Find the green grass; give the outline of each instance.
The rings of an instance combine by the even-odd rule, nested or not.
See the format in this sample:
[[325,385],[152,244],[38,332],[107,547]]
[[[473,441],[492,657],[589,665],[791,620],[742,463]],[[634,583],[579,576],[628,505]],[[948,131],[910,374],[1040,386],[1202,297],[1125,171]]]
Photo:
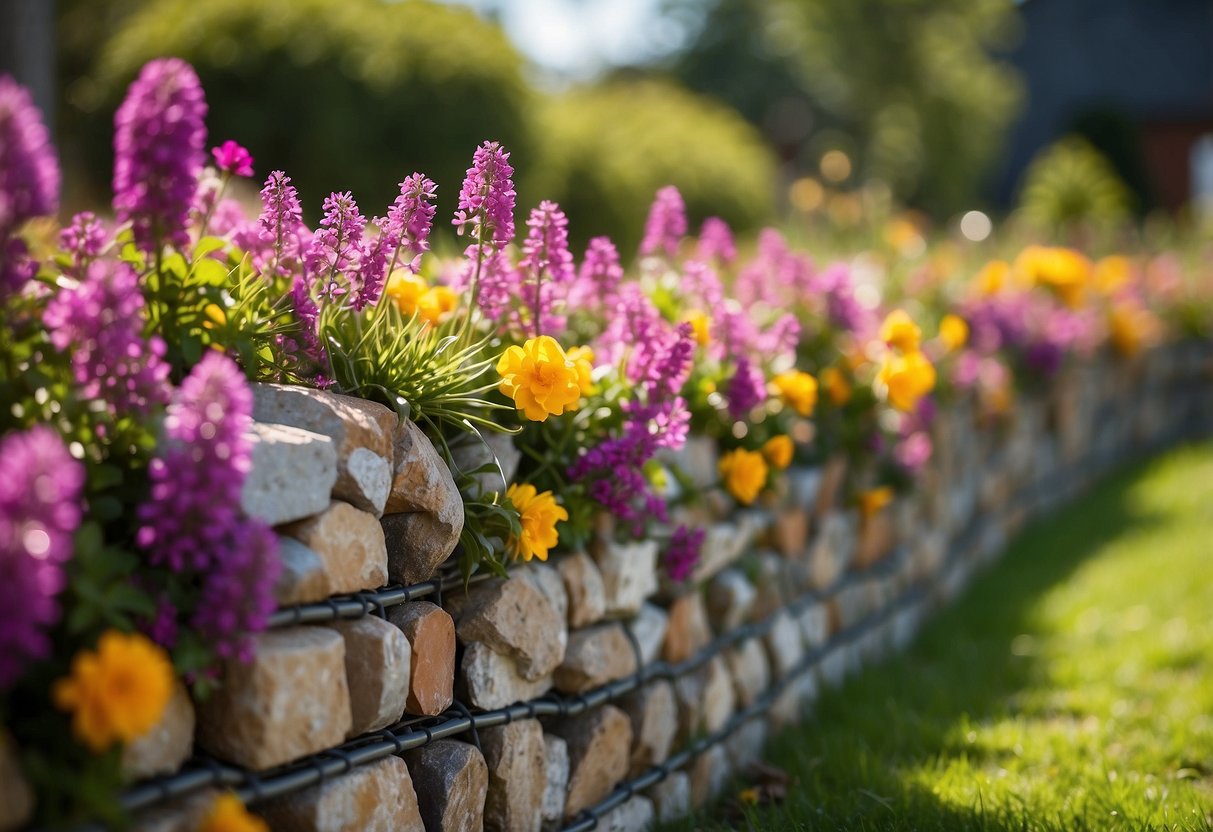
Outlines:
[[737,813],[702,815],[680,826],[685,829],[1080,830],[1213,829],[1213,444],[1185,448],[1106,481],[1079,502],[1024,532],[996,568],[980,577],[956,605],[933,618],[909,652],[851,679],[842,689],[825,693],[804,724],[775,738],[767,757],[792,777],[786,801]]

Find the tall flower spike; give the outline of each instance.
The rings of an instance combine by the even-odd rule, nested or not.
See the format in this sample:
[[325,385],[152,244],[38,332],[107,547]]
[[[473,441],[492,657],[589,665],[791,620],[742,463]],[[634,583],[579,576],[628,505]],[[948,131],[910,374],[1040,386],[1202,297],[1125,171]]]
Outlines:
[[330,302],[338,300],[346,294],[352,294],[354,300],[361,296],[361,269],[363,254],[362,242],[366,224],[351,193],[333,193],[325,199],[323,206],[325,212],[305,257],[305,268],[309,281],[316,286],[319,297]]
[[573,307],[587,306],[598,309],[613,306],[624,274],[616,247],[607,236],[592,238],[588,243],[584,259],[578,273],[577,282],[570,292],[569,305]]
[[37,265],[30,260],[25,242],[13,235],[17,227],[32,217],[52,214],[57,210],[60,172],[47,129],[27,90],[6,74],[0,77],[0,300],[19,290],[35,273]]
[[697,249],[697,256],[707,262],[717,260],[726,265],[731,264],[737,255],[736,247],[732,231],[725,221],[717,217],[707,217],[701,227]]
[[270,253],[261,267],[269,276],[294,273],[299,267],[308,237],[308,233],[302,218],[302,210],[296,189],[291,183],[291,178],[282,171],[273,171],[267,178],[261,191],[262,211],[257,222],[259,227],[263,243],[269,247]]
[[662,253],[671,259],[676,254],[679,241],[686,235],[688,226],[685,206],[682,196],[675,186],[665,186],[658,191],[650,209],[646,223],[645,233],[640,250],[642,257]]
[[526,279],[521,288],[521,302],[531,323],[531,334],[535,336],[559,331],[564,328],[565,319],[553,312],[558,300],[562,300],[575,276],[573,257],[568,247],[567,217],[555,202],[543,201],[531,214],[527,221],[528,235],[522,246],[523,256],[518,265]]
[[497,250],[502,249],[512,241],[515,235],[514,215],[516,195],[512,178],[514,171],[508,160],[510,155],[498,142],[485,142],[475,151],[472,166],[466,172],[453,222],[461,234],[467,231],[480,243],[487,243]]
[[206,162],[206,100],[195,71],[188,63],[176,58],[161,58],[149,62],[129,89],[125,100],[115,115],[113,203],[118,222],[131,222],[136,246],[149,254],[165,243],[184,247],[189,241],[187,225],[200,174]]
[[419,270],[420,256],[429,249],[428,240],[435,212],[436,186],[431,180],[419,173],[414,173],[400,183],[400,192],[384,218],[375,218],[373,222],[381,232],[369,245],[362,262],[361,290],[354,302],[355,308],[362,308],[377,301],[382,291],[385,281],[398,266],[402,265],[414,274]]

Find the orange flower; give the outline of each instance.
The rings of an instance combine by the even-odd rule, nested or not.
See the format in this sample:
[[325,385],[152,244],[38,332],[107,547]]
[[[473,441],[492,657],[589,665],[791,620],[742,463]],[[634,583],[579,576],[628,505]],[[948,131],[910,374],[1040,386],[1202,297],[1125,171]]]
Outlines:
[[1060,247],[1029,246],[1016,258],[1015,271],[1030,285],[1041,285],[1054,292],[1062,302],[1072,309],[1077,309],[1082,305],[1091,275],[1091,264],[1082,254],[1071,249]]
[[744,505],[751,505],[766,484],[769,472],[768,464],[761,453],[739,448],[724,455],[717,465],[725,487],[732,496]]
[[830,399],[834,405],[840,407],[844,405],[850,400],[852,393],[852,387],[845,374],[836,367],[828,367],[820,372],[821,381],[824,386]]
[[395,302],[401,312],[406,318],[411,317],[418,312],[422,297],[429,289],[425,280],[406,269],[398,269],[391,274],[384,288],[384,293]]
[[432,324],[438,324],[444,316],[454,311],[458,304],[458,296],[456,292],[447,286],[438,285],[427,289],[417,300],[417,311],[423,319]]
[[883,323],[880,332],[880,338],[891,346],[903,352],[912,352],[918,350],[921,337],[921,330],[906,311],[897,309],[888,314]]
[[860,492],[857,496],[857,500],[861,514],[865,517],[871,517],[881,510],[891,502],[893,497],[893,489],[887,485]]
[[782,400],[802,416],[807,417],[811,416],[816,405],[818,396],[818,382],[811,374],[797,370],[792,370],[776,375],[772,381]]
[[501,355],[496,368],[502,379],[499,389],[513,400],[520,411],[531,421],[544,421],[551,415],[560,415],[567,410],[575,410],[582,394],[579,369],[552,337],[544,335],[527,340],[523,346],[511,346]]
[[1120,255],[1111,255],[1101,259],[1095,264],[1093,282],[1097,291],[1104,294],[1111,294],[1129,281],[1132,275],[1132,263],[1127,257]]
[[771,466],[780,470],[785,469],[791,464],[795,450],[793,441],[788,435],[776,435],[765,442],[762,447],[762,453],[764,457]]
[[250,813],[236,795],[229,792],[216,797],[198,832],[271,832],[268,824],[261,818]]
[[906,412],[914,410],[919,400],[933,389],[936,379],[936,373],[933,366],[921,352],[916,351],[903,355],[893,355],[887,356],[878,374],[878,380],[886,386],[888,402],[896,409]]
[[979,293],[986,295],[996,294],[1006,286],[1011,276],[1011,265],[1004,260],[993,260],[986,264],[977,275],[974,282]]
[[534,486],[529,484],[511,484],[505,494],[520,515],[521,533],[519,537],[509,539],[508,546],[514,558],[529,561],[534,557],[546,562],[551,548],[557,545],[559,536],[556,526],[558,522],[568,520],[568,511],[557,503],[551,491],[538,492]]
[[578,382],[582,395],[588,395],[594,388],[592,376],[595,356],[592,348],[585,346],[574,346],[567,351],[567,356],[574,364],[578,374]]

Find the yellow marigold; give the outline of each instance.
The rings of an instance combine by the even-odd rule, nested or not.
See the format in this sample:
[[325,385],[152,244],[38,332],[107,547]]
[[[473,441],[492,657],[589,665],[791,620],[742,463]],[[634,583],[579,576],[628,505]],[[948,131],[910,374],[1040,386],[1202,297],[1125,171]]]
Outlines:
[[432,324],[438,324],[444,316],[454,311],[458,304],[458,296],[456,292],[447,286],[438,285],[430,288],[423,292],[416,302],[417,311],[423,319]]
[[696,341],[700,346],[706,346],[711,342],[710,325],[710,321],[707,314],[701,311],[697,311],[692,313],[687,317],[686,321],[691,324],[693,334]]
[[743,505],[751,505],[766,484],[769,472],[768,464],[761,453],[740,448],[729,452],[722,457],[718,464],[719,473],[728,492]]
[[547,560],[550,549],[558,544],[559,536],[556,526],[558,522],[568,520],[568,511],[557,503],[551,491],[538,492],[534,486],[529,484],[511,484],[505,494],[520,515],[521,535],[507,541],[512,557],[529,561],[536,556],[542,561]]
[[772,382],[783,401],[802,416],[807,417],[812,415],[818,399],[818,383],[815,377],[805,371],[791,370],[775,376]]
[[268,824],[261,818],[250,813],[236,795],[229,792],[217,796],[199,828],[199,832],[271,832]]
[[593,383],[592,374],[595,356],[591,346],[576,346],[569,349],[567,353],[568,359],[572,361],[577,371],[579,387],[582,395],[588,395],[593,389]]
[[1110,341],[1118,352],[1127,357],[1134,357],[1140,352],[1144,344],[1152,338],[1156,330],[1158,320],[1147,310],[1130,303],[1120,303],[1113,306],[1108,313],[1108,328]]
[[414,274],[407,269],[397,269],[391,274],[384,288],[384,293],[395,302],[402,314],[406,317],[410,317],[418,312],[422,297],[430,290],[424,279]]
[[530,339],[522,346],[511,346],[501,355],[496,368],[502,379],[499,389],[513,400],[520,411],[531,421],[545,421],[549,415],[560,415],[566,411],[575,409],[581,396],[580,374],[577,368],[554,338],[545,335]]
[[852,393],[852,387],[845,374],[836,367],[828,367],[820,372],[821,383],[825,388],[830,399],[833,404],[840,407],[844,405],[850,400]]
[[947,314],[940,320],[939,335],[941,341],[949,352],[958,350],[967,343],[969,328],[964,319],[954,314]]
[[936,379],[936,372],[933,366],[921,352],[916,351],[902,355],[887,355],[877,378],[887,387],[887,397],[890,404],[897,409],[906,412],[912,411],[917,405],[919,399],[933,389]]
[[1007,284],[1011,275],[1011,266],[1008,262],[1001,260],[992,260],[984,265],[974,280],[978,292],[984,295],[993,295],[1001,291]]
[[127,743],[144,735],[157,724],[171,696],[174,678],[173,669],[166,653],[144,636],[109,630],[101,636],[96,651],[82,649],[72,660],[70,675],[57,681],[53,689],[53,699],[58,708],[72,713],[72,729],[77,738],[95,753],[102,753],[118,742]]
[[1104,294],[1111,294],[1128,282],[1132,274],[1132,263],[1127,257],[1120,255],[1111,255],[1098,260],[1094,267],[1093,283],[1097,291]]
[[762,454],[771,466],[780,470],[785,469],[791,464],[795,450],[793,440],[788,435],[777,435],[766,441],[762,447]]
[[880,338],[891,346],[904,352],[913,352],[919,348],[921,336],[921,330],[908,313],[901,309],[896,309],[889,313],[883,322],[880,332]]
[[1071,249],[1060,247],[1027,246],[1016,260],[1015,269],[1029,284],[1043,286],[1051,290],[1070,308],[1075,309],[1082,305],[1091,273],[1091,264],[1082,254]]
[[890,503],[893,497],[893,489],[887,485],[860,492],[857,496],[857,500],[860,512],[865,517],[870,517],[874,515]]

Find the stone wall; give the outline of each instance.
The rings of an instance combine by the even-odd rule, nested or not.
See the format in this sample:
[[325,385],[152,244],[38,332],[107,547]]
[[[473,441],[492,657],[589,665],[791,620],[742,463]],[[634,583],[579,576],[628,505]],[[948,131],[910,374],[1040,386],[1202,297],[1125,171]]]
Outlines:
[[[682,815],[712,799],[733,773],[760,755],[769,731],[797,719],[822,688],[909,642],[926,613],[953,597],[1027,520],[1066,502],[1109,468],[1213,426],[1210,345],[1183,343],[1153,350],[1131,363],[1107,357],[1069,368],[1049,388],[1024,394],[1007,419],[984,424],[968,401],[944,408],[935,426],[936,457],[915,491],[865,518],[844,499],[845,463],[792,471],[782,494],[757,508],[719,516],[706,509],[687,518],[707,529],[704,556],[687,586],[668,586],[658,579],[656,543],[609,544],[512,569],[509,578],[475,578],[467,590],[445,564],[464,519],[451,476],[423,434],[382,406],[329,394],[266,385],[257,391],[257,452],[245,495],[246,510],[275,524],[283,537],[284,569],[275,626],[259,637],[254,661],[228,665],[217,693],[195,707],[182,690],[159,730],[127,749],[124,766],[133,783],[125,798],[141,830],[192,830],[216,789],[232,788],[277,830],[444,830],[637,829]],[[682,454],[686,469],[714,477],[714,447],[697,440]]]

